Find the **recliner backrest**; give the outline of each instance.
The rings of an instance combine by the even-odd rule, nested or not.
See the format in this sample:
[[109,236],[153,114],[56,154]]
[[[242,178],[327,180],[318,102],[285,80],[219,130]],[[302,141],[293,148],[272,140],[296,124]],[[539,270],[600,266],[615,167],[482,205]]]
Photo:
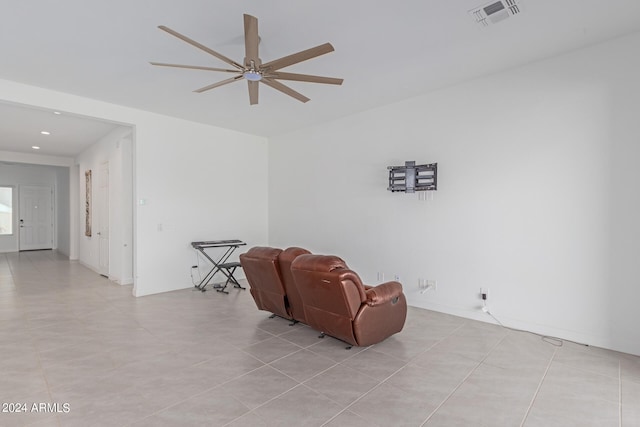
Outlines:
[[307,322],[303,304],[298,287],[291,272],[291,266],[293,262],[298,256],[311,253],[308,250],[297,247],[289,247],[280,253],[278,260],[282,279],[287,296],[288,304],[289,302],[289,311],[292,315],[293,319],[306,324]]
[[240,255],[240,261],[250,287],[250,291],[258,309],[268,311],[284,318],[292,318],[287,306],[286,292],[283,283],[278,258],[282,251],[281,249],[268,247],[254,247],[245,253]]
[[356,273],[350,270],[342,259],[336,256],[307,254],[298,256],[293,262],[291,270],[303,302],[307,323],[312,327],[349,343],[356,343],[352,323],[360,308],[366,300],[366,296],[364,286]]

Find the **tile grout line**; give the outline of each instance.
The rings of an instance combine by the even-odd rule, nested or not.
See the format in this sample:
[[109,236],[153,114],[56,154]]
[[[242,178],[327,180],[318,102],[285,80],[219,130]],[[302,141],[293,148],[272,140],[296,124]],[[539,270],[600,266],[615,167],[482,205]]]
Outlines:
[[[51,391],[51,387],[44,368],[42,364],[41,354],[41,350],[34,344],[34,349],[36,353],[37,360],[40,373],[46,385],[47,393],[49,397],[51,403],[55,403],[53,399],[53,395]],[[12,280],[15,284],[14,270],[11,265],[6,254],[3,255],[8,266],[11,274]],[[26,323],[28,323],[28,319],[23,305],[22,307],[23,312],[22,314],[24,318]],[[61,426],[60,422],[59,415],[55,414],[56,425]],[[31,335],[32,330],[29,330],[30,340],[34,339]],[[29,262],[32,263],[30,259]]]
[[[267,365],[265,365],[254,369],[236,377],[232,378],[212,387],[201,392],[185,398],[180,401],[172,403],[166,406],[161,408],[156,411],[145,416],[141,418],[132,420],[124,425],[128,426],[154,416],[166,410],[176,406],[189,400],[203,395],[223,386],[228,383],[237,379],[243,377],[256,371]],[[231,398],[239,402],[241,405],[246,407],[247,406],[232,395]],[[247,413],[252,412],[251,408]],[[135,386],[129,387],[134,388]]]
[[[318,344],[313,344],[310,346],[299,351],[307,350],[321,357],[326,358],[334,363],[333,365],[323,370],[303,381],[299,381],[286,373],[273,366],[268,365],[277,371],[286,376],[299,383],[290,389],[271,399],[259,406],[249,412],[253,412],[257,409],[265,405],[271,401],[290,391],[299,386],[303,386],[307,389],[319,394],[327,398],[336,404],[340,405],[340,403],[323,394],[318,392],[312,388],[306,385],[307,382],[334,368],[339,365],[346,366],[339,362],[318,353],[309,350],[309,348],[314,346]],[[343,412],[348,408],[344,408],[324,423],[322,424],[324,425],[332,420]],[[370,346],[365,349],[350,356],[346,360],[347,360],[365,351],[372,347]],[[379,384],[372,388],[372,389],[376,388]],[[298,353],[300,351],[293,353],[292,354]],[[285,358],[286,356],[282,358],[281,359]],[[354,401],[352,404],[356,402]]]
[[528,417],[537,397],[541,387],[555,358],[558,348],[555,348],[553,353],[538,385],[536,389],[521,423],[519,427],[523,427]]
[[586,367],[577,366],[577,365],[566,362],[564,362],[560,360],[559,360],[555,363],[568,367],[591,374],[609,378],[612,379],[619,379],[619,374],[614,375],[603,373],[602,371],[594,370],[590,369]]
[[[256,410],[264,406],[270,402],[276,399],[298,387],[303,386],[308,389],[315,392],[315,391],[303,383],[319,375],[338,365],[340,363],[328,358],[326,358],[335,364],[302,382],[292,377],[286,373],[271,365],[271,363],[281,360],[291,355],[299,353],[308,349],[301,347],[300,349],[267,363],[263,362],[255,356],[241,349],[240,350],[249,356],[254,358],[264,364],[264,366],[255,369],[251,371],[229,380],[213,388],[216,388],[221,386],[236,379],[247,375],[263,367],[267,366],[296,382],[297,384],[257,406],[241,416],[236,418],[225,425],[235,422],[239,418],[243,417],[250,413],[255,413]],[[299,344],[291,343],[299,347]],[[286,340],[288,342],[292,342],[287,340]]]
[[[266,405],[272,401],[280,397],[298,387],[303,386],[308,389],[312,391],[317,393],[316,391],[307,386],[302,382],[299,381],[269,364],[264,365],[271,368],[296,382],[297,384],[257,406],[246,413],[232,420],[224,425],[228,425],[234,422],[238,419],[243,417],[250,413],[255,413],[256,410]],[[258,369],[263,368],[261,367],[240,376],[221,384],[222,385],[253,372]],[[315,375],[316,376],[321,374],[338,365],[338,361],[334,365]],[[298,351],[294,353],[291,354],[298,353]]]
[[618,375],[619,395],[619,406],[618,410],[619,414],[619,427],[622,427],[622,389],[621,368],[621,362],[619,358],[618,360]]
[[368,395],[373,391],[377,389],[389,380],[393,376],[411,363],[411,361],[417,358],[418,356],[427,352],[436,346],[454,333],[458,330],[462,328],[466,322],[464,322],[456,328],[448,335],[442,338],[433,344],[423,351],[409,359],[404,365],[382,380],[376,385],[356,399],[324,423],[322,424],[323,426],[330,422],[346,411],[352,406],[361,400]]
[[[136,423],[156,415],[162,412],[188,400],[208,393],[217,388],[219,388],[230,382],[248,375],[266,366],[272,367],[255,356],[245,351],[241,348],[236,348],[236,349],[259,362],[263,364],[263,365],[237,376],[229,379],[219,384],[194,395],[186,398],[178,402],[173,403],[141,418],[135,420],[125,425],[131,425],[132,423]],[[204,361],[193,364],[189,367],[196,367],[204,364],[212,360],[215,356]],[[231,397],[236,400],[242,405],[246,407],[247,406],[236,398],[232,396]],[[247,408],[249,411],[241,416],[243,416],[254,411],[253,409]],[[294,388],[294,387],[277,396],[278,397]],[[272,337],[259,342],[268,341]],[[293,352],[296,353],[302,350],[302,349]],[[231,345],[235,347],[232,343]]]
[[[379,388],[383,384],[390,378],[397,373],[406,367],[407,363],[389,375],[389,376],[382,380],[376,385],[366,392],[349,404],[336,414],[328,420],[321,425],[323,426],[330,422],[340,415],[346,411],[352,406],[368,395],[373,391]],[[355,414],[358,415],[360,414]]]
[[465,377],[447,396],[429,415],[421,424],[421,427],[425,425],[435,414],[455,393],[467,380],[483,363],[487,358],[493,351],[497,347],[509,336],[508,332],[504,337],[502,337],[482,359],[477,364]]

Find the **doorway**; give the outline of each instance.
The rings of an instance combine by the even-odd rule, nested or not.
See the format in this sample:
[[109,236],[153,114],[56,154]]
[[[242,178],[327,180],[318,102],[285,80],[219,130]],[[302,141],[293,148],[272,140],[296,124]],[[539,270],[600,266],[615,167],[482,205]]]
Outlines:
[[19,186],[19,251],[53,249],[53,236],[54,232],[53,221],[53,188],[46,186]]

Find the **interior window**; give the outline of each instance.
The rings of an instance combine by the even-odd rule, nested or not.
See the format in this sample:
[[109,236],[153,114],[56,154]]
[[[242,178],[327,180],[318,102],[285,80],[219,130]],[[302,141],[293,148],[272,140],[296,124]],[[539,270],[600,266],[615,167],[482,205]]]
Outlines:
[[13,201],[13,189],[10,187],[0,187],[0,235],[9,235],[13,234],[13,211],[12,207]]

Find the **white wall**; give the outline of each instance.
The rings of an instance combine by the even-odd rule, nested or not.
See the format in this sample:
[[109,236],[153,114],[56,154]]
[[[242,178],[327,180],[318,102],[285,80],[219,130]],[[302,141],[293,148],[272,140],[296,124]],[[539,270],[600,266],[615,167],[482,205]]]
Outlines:
[[[79,239],[79,261],[95,271],[99,271],[99,239],[97,234],[99,225],[103,219],[98,207],[100,189],[99,187],[101,167],[104,163],[108,163],[109,175],[109,207],[108,218],[104,219],[109,225],[109,268],[108,275],[110,279],[122,284],[133,284],[133,269],[125,270],[123,266],[124,252],[128,253],[133,239],[133,229],[123,227],[125,220],[133,216],[131,200],[133,196],[133,185],[132,176],[130,171],[131,163],[126,157],[131,157],[131,127],[122,126],[117,128],[91,146],[75,158],[80,172],[77,177],[78,183],[78,198],[79,202],[76,206],[80,226]],[[85,236],[86,212],[86,184],[85,173],[88,169],[92,171],[92,236]]]
[[[640,34],[476,80],[319,126],[270,139],[269,158],[269,239],[271,246],[303,246],[315,252],[341,255],[368,283],[375,283],[379,271],[389,279],[399,274],[410,304],[491,322],[480,310],[479,287],[489,287],[491,312],[507,325],[640,355],[639,271],[640,241],[640,194],[635,187],[640,180],[639,149],[640,61]],[[387,165],[403,165],[409,159],[419,163],[439,163],[439,187],[433,201],[419,201],[416,195],[387,192]],[[437,279],[437,291],[420,294],[417,288],[418,278]]]
[[[267,186],[268,152],[266,139],[194,123],[165,120],[143,128],[137,125],[137,142],[141,137],[150,142],[136,150],[137,214],[136,218],[139,238],[136,253],[140,270],[140,259],[144,258],[151,268],[148,272],[157,290],[170,290],[171,283],[191,284],[190,267],[196,263],[196,254],[189,244],[193,241],[227,239],[241,239],[249,245],[267,244]],[[230,260],[237,260],[237,255],[245,249],[237,252]]]
[[[38,164],[0,163],[0,185],[14,186],[14,202],[13,235],[0,236],[0,252],[13,252],[19,250],[19,230],[18,226],[19,212],[19,189],[21,185],[36,186],[47,186],[53,188],[54,194],[53,204],[54,210],[54,238],[53,247],[68,256],[69,252],[69,225],[68,221],[69,215],[69,167],[37,165]],[[12,157],[8,155],[1,158],[8,161]],[[32,157],[24,160],[34,160],[38,157]]]
[[139,296],[192,286],[189,267],[194,263],[195,254],[189,243],[194,240],[224,239],[239,238],[251,245],[267,243],[267,140],[263,138],[178,119],[0,79],[0,90],[3,100],[105,119],[135,126],[134,141],[134,199],[147,201],[145,205],[136,204],[134,208],[134,294]]

